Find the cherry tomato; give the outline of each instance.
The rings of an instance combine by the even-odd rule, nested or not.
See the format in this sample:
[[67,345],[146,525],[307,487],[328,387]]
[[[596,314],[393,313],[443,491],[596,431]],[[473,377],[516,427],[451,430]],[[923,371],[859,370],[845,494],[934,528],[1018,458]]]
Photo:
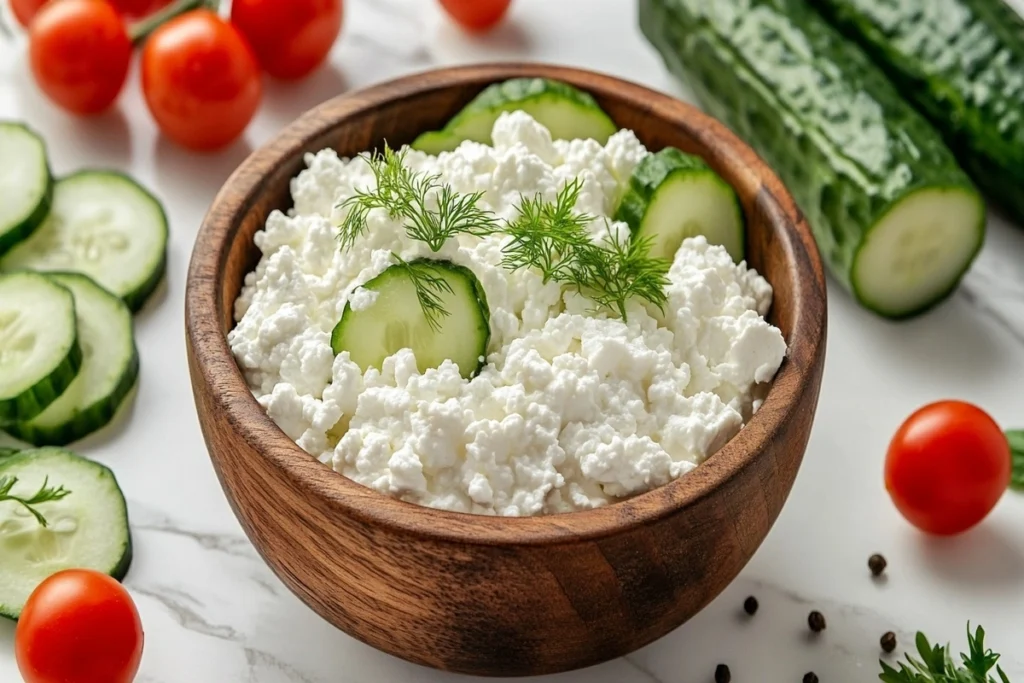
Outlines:
[[28,27],[34,17],[42,6],[48,2],[48,0],[10,0],[9,4],[13,15],[22,27]]
[[146,41],[142,56],[142,85],[146,102],[161,130],[171,139],[186,147],[197,150],[212,150],[231,143],[243,132],[257,110],[262,94],[262,87],[258,65],[250,47],[236,28],[210,11],[202,9],[184,14],[159,27]]
[[112,6],[103,0],[56,0],[44,6],[33,19],[29,29],[29,51],[31,67],[37,83],[43,92],[59,106],[77,114],[93,114],[105,110],[115,101],[126,80],[132,54],[132,45],[122,20]]
[[965,531],[984,519],[1007,489],[1011,474],[1011,456],[1008,441],[996,422],[977,406],[958,401],[943,401],[923,407],[909,417],[898,430],[889,447],[885,465],[885,483],[893,502],[906,519],[922,530],[932,534],[951,535]]
[[465,28],[471,31],[486,31],[499,23],[506,13],[512,0],[440,0],[441,4],[451,17]]
[[231,8],[231,22],[245,35],[253,49],[262,68],[273,77],[291,80],[305,77],[322,63],[330,51],[340,31],[343,11],[343,0],[233,0]]
[[127,590],[111,577],[92,570],[73,569],[56,573],[45,580],[31,594],[18,621],[15,634],[15,651],[20,672],[27,683],[132,683],[142,657],[144,635],[138,612]]

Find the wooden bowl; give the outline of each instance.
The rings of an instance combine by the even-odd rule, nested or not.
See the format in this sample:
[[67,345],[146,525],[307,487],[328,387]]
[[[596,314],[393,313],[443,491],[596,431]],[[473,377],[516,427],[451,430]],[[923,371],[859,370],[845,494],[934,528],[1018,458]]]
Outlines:
[[[241,164],[217,196],[198,234],[187,279],[186,316],[190,370],[197,409],[209,453],[227,498],[253,544],[280,579],[319,615],[346,632],[385,652],[434,668],[483,675],[531,675],[580,668],[629,653],[673,630],[702,609],[730,583],[758,548],[786,500],[806,448],[817,401],[825,353],[826,296],[822,267],[809,229],[790,196],[767,166],[725,127],[694,108],[668,96],[608,76],[567,68],[521,64],[472,66],[423,73],[335,98],[304,115]],[[600,509],[534,518],[497,518],[438,511],[395,500],[349,480],[302,451],[267,416],[253,397],[226,343],[235,297],[260,256],[252,240],[272,210],[290,207],[289,182],[303,167],[303,155],[329,146],[348,157],[387,141],[394,147],[442,124],[488,84],[521,75],[564,80],[592,94],[620,127],[631,128],[652,151],[670,145],[700,155],[739,192],[747,219],[749,261],[775,286],[772,320],[788,340],[789,352],[762,407],[734,439],[694,471],[656,490]]]

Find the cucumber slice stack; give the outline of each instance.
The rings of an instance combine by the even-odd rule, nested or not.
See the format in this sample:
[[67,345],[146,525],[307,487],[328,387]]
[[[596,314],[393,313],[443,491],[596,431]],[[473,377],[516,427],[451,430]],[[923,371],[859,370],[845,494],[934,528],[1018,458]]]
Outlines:
[[0,261],[0,429],[35,446],[64,445],[84,437],[109,423],[130,395],[140,372],[131,314],[140,308],[160,283],[165,272],[168,229],[164,208],[155,197],[128,176],[114,171],[84,170],[53,181],[43,141],[35,133],[19,123],[0,122]]
[[52,280],[68,289],[74,296],[77,315],[78,337],[84,356],[80,372],[64,393],[33,419],[13,424],[6,429],[13,436],[36,445],[64,445],[84,437],[109,423],[136,383],[139,370],[139,359],[134,339],[132,317],[126,305],[87,276],[77,273],[58,273],[51,276]]
[[603,145],[618,128],[591,96],[563,82],[538,78],[517,78],[494,84],[485,89],[448,122],[443,130],[426,132],[418,137],[411,145],[414,149],[432,154],[455,150],[465,139],[490,144],[493,125],[501,113],[518,110],[525,111],[549,130],[553,139],[593,138]]
[[0,270],[29,269],[43,271],[75,271],[87,274],[112,293],[122,298],[132,310],[138,310],[158,285],[165,270],[168,232],[166,216],[159,201],[132,179],[120,173],[105,171],[81,171],[56,181],[51,214],[32,235],[9,251],[0,262]]
[[82,363],[82,355],[75,318],[75,304],[73,296],[66,288],[39,274],[26,272],[0,275],[0,425],[33,419],[65,392],[76,377]]
[[33,506],[48,521],[45,527],[21,506],[9,501],[0,503],[0,616],[17,620],[29,595],[47,577],[64,569],[81,568],[101,571],[120,581],[126,574],[132,561],[132,545],[125,499],[113,473],[105,466],[59,449],[48,448],[25,451],[0,459],[0,478],[18,479],[10,494],[29,499],[46,482],[50,487],[62,486],[71,493],[60,499]]

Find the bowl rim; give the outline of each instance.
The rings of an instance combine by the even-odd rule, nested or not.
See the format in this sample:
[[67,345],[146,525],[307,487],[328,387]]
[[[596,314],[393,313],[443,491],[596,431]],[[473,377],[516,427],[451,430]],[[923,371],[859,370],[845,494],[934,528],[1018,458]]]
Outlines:
[[[200,381],[208,387],[213,409],[223,412],[232,430],[305,495],[319,499],[336,515],[418,537],[459,544],[533,546],[603,538],[680,513],[725,486],[764,453],[805,393],[817,390],[814,369],[824,353],[826,329],[825,281],[820,258],[808,225],[786,189],[764,162],[725,126],[693,106],[671,96],[607,74],[550,64],[516,62],[450,67],[424,71],[337,96],[306,112],[248,157],[231,175],[215,198],[197,234],[187,275],[185,320],[193,386],[197,394]],[[793,324],[785,359],[761,407],[734,438],[693,470],[658,488],[596,509],[525,517],[502,517],[440,510],[397,499],[351,480],[302,450],[270,418],[252,394],[220,328],[225,308],[235,303],[223,301],[221,281],[230,249],[246,212],[258,198],[273,170],[302,152],[305,145],[351,118],[384,104],[464,85],[481,85],[518,77],[542,77],[564,80],[595,95],[621,99],[651,115],[687,123],[688,134],[734,174],[760,187],[757,200],[772,222],[781,225],[775,242],[787,263],[786,272],[800,272],[792,283]],[[207,450],[215,466],[220,458],[207,441]]]

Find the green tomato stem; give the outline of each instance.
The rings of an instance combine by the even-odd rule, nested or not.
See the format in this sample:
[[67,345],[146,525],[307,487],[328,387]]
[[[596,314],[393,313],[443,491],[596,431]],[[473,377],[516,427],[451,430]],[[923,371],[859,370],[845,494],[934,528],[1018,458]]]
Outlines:
[[137,46],[144,42],[146,38],[158,28],[169,21],[185,13],[199,9],[208,9],[215,12],[219,10],[220,0],[177,0],[152,15],[133,24],[129,29],[129,36],[133,44]]

